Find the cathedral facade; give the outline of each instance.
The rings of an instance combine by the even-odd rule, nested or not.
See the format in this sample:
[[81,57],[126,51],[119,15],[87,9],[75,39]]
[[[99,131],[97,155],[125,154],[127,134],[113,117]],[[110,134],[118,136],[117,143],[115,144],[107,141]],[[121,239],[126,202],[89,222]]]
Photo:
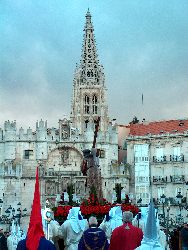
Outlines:
[[97,135],[96,146],[99,152],[99,167],[101,171],[102,181],[103,196],[111,201],[114,194],[115,183],[120,183],[128,193],[128,171],[118,164],[118,139],[117,126],[112,124],[108,116],[108,106],[106,98],[106,91],[104,69],[99,63],[95,42],[94,31],[89,10],[86,15],[86,21],[84,29],[84,36],[80,64],[76,66],[73,82],[73,89],[70,118],[66,118],[60,119],[57,128],[48,128],[47,122],[42,120],[36,123],[36,130],[32,131],[30,128],[26,131],[22,128],[17,129],[16,122],[5,121],[4,128],[0,128],[0,187],[1,215],[11,205],[16,208],[17,203],[21,202],[22,207],[30,211],[32,202],[35,179],[36,166],[39,166],[40,176],[40,184],[42,203],[44,204],[47,198],[53,203],[57,195],[67,190],[67,184],[73,183],[76,196],[82,199],[89,193],[85,184],[86,178],[80,170],[83,158],[83,150],[92,148],[95,124],[96,120],[100,117],[99,131]]

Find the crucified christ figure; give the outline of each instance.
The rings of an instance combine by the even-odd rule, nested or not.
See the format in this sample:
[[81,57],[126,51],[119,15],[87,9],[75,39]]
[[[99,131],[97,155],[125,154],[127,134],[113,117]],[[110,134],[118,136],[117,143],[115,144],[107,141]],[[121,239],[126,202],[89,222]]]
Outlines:
[[99,127],[100,117],[98,117],[98,118],[95,125],[94,138],[92,148],[93,149],[89,150],[87,149],[83,151],[84,155],[84,159],[82,165],[82,173],[87,176],[87,187],[91,190],[95,190],[96,194],[97,197],[99,201],[102,200],[103,196],[102,191],[102,185],[101,172],[99,166],[98,153],[96,148],[96,143],[97,135]]

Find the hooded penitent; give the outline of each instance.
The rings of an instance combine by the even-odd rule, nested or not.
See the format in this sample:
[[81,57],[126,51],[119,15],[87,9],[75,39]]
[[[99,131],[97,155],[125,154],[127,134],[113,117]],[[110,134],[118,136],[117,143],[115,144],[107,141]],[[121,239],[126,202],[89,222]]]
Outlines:
[[35,250],[38,248],[40,240],[40,238],[44,236],[43,228],[42,223],[41,209],[40,200],[39,181],[38,172],[38,168],[37,166],[36,173],[36,179],[34,196],[31,214],[30,219],[29,228],[27,234],[26,246],[28,250]]
[[123,225],[121,224],[123,224],[122,219],[122,211],[120,206],[116,206],[112,208],[111,209],[109,213],[109,216],[110,226],[113,231],[116,227]]
[[79,233],[80,231],[84,231],[85,227],[85,221],[82,216],[80,212],[80,207],[73,207],[73,208],[69,210],[69,214],[68,215],[67,220],[69,220],[72,228],[75,233]]
[[156,218],[155,214],[155,210],[154,205],[152,200],[149,207],[149,209],[146,226],[144,234],[144,237],[142,241],[141,245],[139,249],[142,250],[149,250],[153,249],[157,250],[161,250],[163,249],[160,244],[158,240],[157,231]]

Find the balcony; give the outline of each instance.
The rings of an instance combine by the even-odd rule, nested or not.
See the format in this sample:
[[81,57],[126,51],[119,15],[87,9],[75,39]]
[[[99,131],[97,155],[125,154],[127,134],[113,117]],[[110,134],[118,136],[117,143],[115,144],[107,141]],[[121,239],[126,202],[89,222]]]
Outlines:
[[170,176],[170,180],[171,182],[176,184],[180,184],[185,182],[185,176],[183,175],[172,175],[174,176]]
[[167,175],[166,177],[158,176],[153,176],[153,184],[163,184],[167,183],[168,177],[167,179]]
[[153,162],[160,163],[164,163],[168,160],[166,158],[168,157],[164,156],[166,155],[158,157],[157,156],[153,156]]
[[180,155],[170,155],[170,161],[175,162],[183,162],[184,160],[184,155],[182,154]]

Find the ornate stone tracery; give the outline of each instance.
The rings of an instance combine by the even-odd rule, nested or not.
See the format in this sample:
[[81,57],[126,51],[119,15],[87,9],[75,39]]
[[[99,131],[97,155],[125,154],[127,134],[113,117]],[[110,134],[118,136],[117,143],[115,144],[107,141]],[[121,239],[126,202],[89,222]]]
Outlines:
[[[108,115],[108,109],[107,104],[104,97],[100,99],[100,96],[106,96],[106,89],[104,83],[104,79],[103,66],[99,64],[96,45],[95,42],[93,25],[91,19],[91,15],[88,9],[86,16],[86,24],[84,30],[84,39],[82,49],[82,53],[80,63],[80,65],[77,65],[75,72],[72,105],[71,119],[75,127],[79,127],[82,134],[87,126],[82,124],[85,124],[85,120],[94,120],[92,118],[95,116],[100,116],[103,121],[101,124],[101,130],[103,131],[107,130],[109,120]],[[79,113],[79,119],[77,118]]]

